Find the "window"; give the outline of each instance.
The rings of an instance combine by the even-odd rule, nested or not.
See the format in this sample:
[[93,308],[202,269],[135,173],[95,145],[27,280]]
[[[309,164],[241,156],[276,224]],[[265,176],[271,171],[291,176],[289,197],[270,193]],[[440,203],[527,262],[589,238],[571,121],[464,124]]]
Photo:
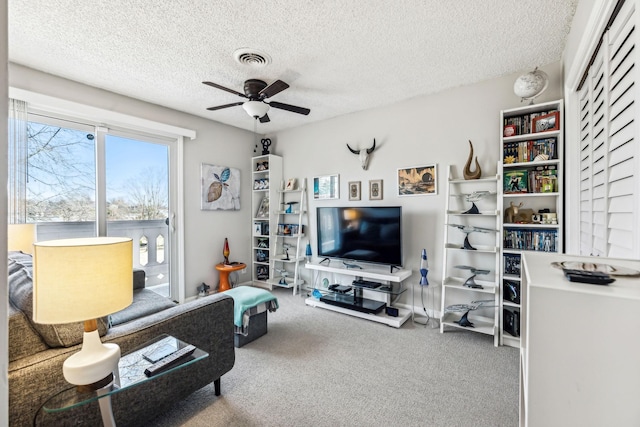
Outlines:
[[25,155],[12,157],[10,169],[22,177],[10,185],[10,191],[23,196],[11,198],[20,201],[14,205],[20,209],[16,222],[37,223],[37,237],[39,241],[100,235],[130,237],[134,241],[133,265],[146,271],[146,287],[168,297],[179,292],[171,284],[171,265],[176,252],[170,249],[176,238],[169,230],[171,207],[169,170],[171,152],[175,151],[176,139],[123,129],[114,129],[60,117],[55,117],[38,110],[29,111],[24,121],[26,148]]
[[580,180],[579,185],[580,221],[579,226],[580,254],[624,258],[638,258],[640,254],[640,234],[637,227],[640,208],[640,189],[638,183],[640,179],[640,148],[638,144],[638,113],[635,103],[640,83],[638,79],[637,43],[638,31],[636,27],[637,14],[634,9],[634,2],[625,2],[603,35],[601,44],[590,65],[584,81],[578,91],[579,103],[579,144]]

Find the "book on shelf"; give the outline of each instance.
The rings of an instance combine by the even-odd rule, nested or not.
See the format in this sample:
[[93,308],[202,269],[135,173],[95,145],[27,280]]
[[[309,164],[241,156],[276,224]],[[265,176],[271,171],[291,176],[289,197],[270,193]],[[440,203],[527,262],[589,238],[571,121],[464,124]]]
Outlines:
[[512,193],[528,193],[528,170],[509,170],[504,173],[503,190],[505,194]]
[[521,268],[520,264],[521,262],[521,258],[519,254],[503,254],[504,274],[520,276]]
[[557,143],[557,138],[546,138],[542,139],[513,142],[506,142],[503,146],[503,160],[506,165],[511,162],[518,163],[533,162],[538,156],[543,157],[549,160],[557,159],[557,153],[556,149]]
[[558,244],[558,234],[557,230],[541,230],[519,229],[510,229],[508,230],[504,230],[503,243],[505,249],[529,250],[545,252],[557,252]]
[[555,165],[541,165],[530,171],[529,172],[529,190],[533,193],[545,193],[556,192],[558,191],[557,176],[557,169]]

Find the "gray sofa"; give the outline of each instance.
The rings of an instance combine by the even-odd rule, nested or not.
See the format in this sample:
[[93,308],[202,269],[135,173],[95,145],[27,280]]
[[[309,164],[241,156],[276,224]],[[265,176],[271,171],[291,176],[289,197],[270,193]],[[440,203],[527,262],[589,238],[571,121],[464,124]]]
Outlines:
[[[103,342],[118,343],[123,354],[162,334],[168,334],[195,345],[209,353],[209,357],[176,371],[115,394],[112,399],[115,420],[119,427],[144,424],[197,390],[213,382],[216,394],[220,394],[220,378],[235,365],[233,299],[223,294],[217,294],[179,305],[157,295],[144,287],[144,272],[134,272],[134,301],[131,306],[107,319],[99,319],[99,329]],[[32,256],[16,252],[9,252],[9,365],[8,369],[9,389],[9,422],[11,426],[56,425],[101,425],[99,408],[96,402],[54,414],[46,414],[39,409],[50,396],[71,387],[62,377],[62,365],[65,359],[79,350],[82,339],[82,324],[58,325],[39,325],[32,322]]]

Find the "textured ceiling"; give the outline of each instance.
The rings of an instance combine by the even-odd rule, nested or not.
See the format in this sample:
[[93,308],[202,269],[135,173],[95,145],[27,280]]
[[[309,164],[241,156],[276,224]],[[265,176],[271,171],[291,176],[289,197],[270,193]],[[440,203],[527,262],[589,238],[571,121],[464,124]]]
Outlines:
[[[403,0],[399,1],[329,0],[23,0],[9,0],[9,61],[93,86],[253,131],[253,119],[239,106],[217,111],[206,111],[207,107],[244,100],[233,94],[204,85],[202,81],[208,80],[241,92],[245,79],[258,78],[270,83],[280,78],[292,86],[269,100],[310,108],[312,112],[307,116],[272,108],[269,112],[271,123],[258,123],[258,132],[264,134],[306,124],[516,72],[522,72],[560,60],[578,0]],[[270,54],[273,63],[262,68],[234,62],[233,51],[244,46]]]

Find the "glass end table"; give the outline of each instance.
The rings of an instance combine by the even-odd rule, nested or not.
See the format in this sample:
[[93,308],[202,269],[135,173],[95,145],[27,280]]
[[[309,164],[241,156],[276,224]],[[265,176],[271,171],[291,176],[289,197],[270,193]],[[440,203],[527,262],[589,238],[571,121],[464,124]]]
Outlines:
[[74,386],[57,393],[46,401],[39,412],[54,413],[68,410],[98,400],[104,426],[115,426],[115,421],[113,415],[110,396],[124,390],[155,379],[174,371],[181,369],[207,357],[209,353],[197,348],[192,354],[166,370],[149,377],[143,371],[154,363],[144,357],[156,355],[169,354],[189,345],[189,344],[167,334],[162,334],[121,357],[118,366],[118,372],[114,374],[114,380],[104,387],[90,391],[80,391],[78,387]]

